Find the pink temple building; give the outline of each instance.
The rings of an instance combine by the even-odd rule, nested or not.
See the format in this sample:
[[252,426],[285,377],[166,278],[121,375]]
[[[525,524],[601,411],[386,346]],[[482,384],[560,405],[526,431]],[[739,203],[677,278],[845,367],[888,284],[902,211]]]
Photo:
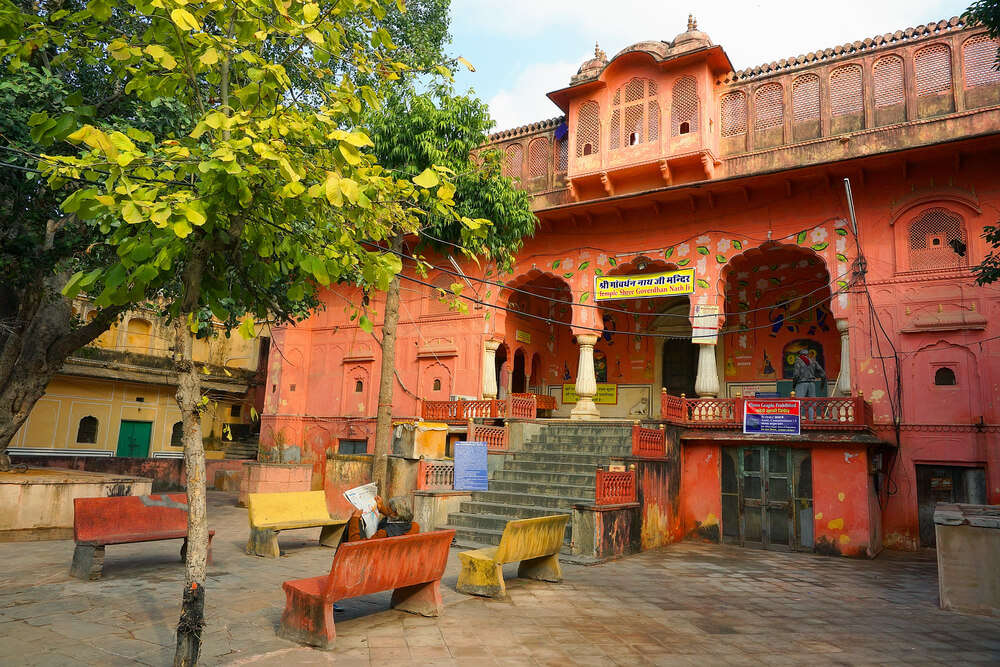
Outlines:
[[[502,276],[455,256],[467,282],[444,255],[426,279],[404,268],[393,416],[462,422],[441,411],[458,399],[498,401],[480,417],[520,419],[505,398],[536,393],[545,418],[676,426],[680,485],[677,510],[658,530],[673,539],[689,535],[741,544],[872,556],[884,547],[907,549],[933,545],[933,502],[1000,503],[1000,286],[977,287],[971,270],[990,251],[981,231],[1000,219],[1000,73],[992,68],[998,45],[980,28],[953,18],[743,69],[735,69],[724,50],[693,24],[671,41],[640,41],[609,58],[600,50],[549,97],[563,116],[493,135],[491,145],[505,153],[507,173],[532,194],[540,227],[519,253],[514,274]],[[327,454],[372,451],[380,366],[380,344],[350,318],[361,295],[339,287],[324,294],[326,308],[301,325],[274,333],[262,427],[264,445],[294,449],[321,474]],[[804,400],[801,436],[744,436],[741,414],[746,398],[789,394],[793,361],[802,353],[826,369],[819,399]],[[601,279],[690,271],[690,292],[598,300]],[[458,313],[439,291],[462,282],[468,310]],[[854,225],[845,190],[845,178],[853,191]],[[384,303],[375,298],[369,309],[380,317]]]

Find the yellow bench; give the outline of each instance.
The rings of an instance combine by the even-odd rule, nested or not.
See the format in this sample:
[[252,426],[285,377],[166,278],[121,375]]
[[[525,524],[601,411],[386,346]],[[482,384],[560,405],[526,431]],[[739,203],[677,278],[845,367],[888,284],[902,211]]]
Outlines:
[[322,526],[319,544],[331,547],[338,547],[348,520],[332,518],[327,510],[325,491],[306,491],[308,492],[249,493],[247,505],[250,528],[250,535],[246,547],[246,554],[274,558],[280,557],[277,535],[279,531]]
[[565,528],[570,516],[565,514],[508,521],[506,525],[499,546],[459,553],[462,567],[456,589],[463,593],[505,599],[507,595],[502,568],[505,563],[519,562],[518,577],[529,578],[559,583],[562,579],[558,556],[564,541]]

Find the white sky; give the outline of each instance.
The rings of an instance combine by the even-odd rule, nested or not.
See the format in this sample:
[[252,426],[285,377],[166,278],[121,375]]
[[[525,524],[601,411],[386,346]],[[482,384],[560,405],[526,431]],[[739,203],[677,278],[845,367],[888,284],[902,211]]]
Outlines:
[[710,0],[687,4],[649,0],[452,0],[452,52],[465,57],[477,67],[476,73],[463,72],[456,77],[460,91],[471,87],[489,104],[499,131],[561,114],[544,94],[566,86],[583,61],[592,56],[595,40],[610,57],[630,44],[647,40],[670,40],[686,29],[688,11],[694,12],[699,28],[725,49],[736,70],[962,14],[970,1],[924,0],[842,0],[838,2],[737,2]]

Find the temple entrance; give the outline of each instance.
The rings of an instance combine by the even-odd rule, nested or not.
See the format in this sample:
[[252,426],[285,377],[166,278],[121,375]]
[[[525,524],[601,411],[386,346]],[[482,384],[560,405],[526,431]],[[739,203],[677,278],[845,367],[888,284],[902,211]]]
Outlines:
[[698,353],[698,348],[688,340],[668,339],[663,343],[662,366],[662,380],[661,385],[670,395],[679,396],[683,394],[689,397],[695,397],[695,382],[697,373]]
[[814,542],[813,532],[811,455],[809,450],[775,446],[748,446],[722,448],[722,535],[725,542],[742,546],[781,550],[812,550]]
[[495,360],[495,368],[497,383],[497,397],[502,400],[507,398],[509,394],[510,370],[508,363],[508,351],[507,346],[502,344],[496,351]]
[[523,393],[527,391],[526,382],[526,363],[524,349],[518,349],[515,353],[514,358],[511,384],[512,388],[512,393]]

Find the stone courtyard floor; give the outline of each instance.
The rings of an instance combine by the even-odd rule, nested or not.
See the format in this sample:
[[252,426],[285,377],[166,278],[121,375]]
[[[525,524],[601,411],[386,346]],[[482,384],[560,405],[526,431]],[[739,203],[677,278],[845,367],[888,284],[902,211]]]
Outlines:
[[[338,637],[333,651],[315,651],[278,638],[275,633],[284,603],[281,581],[329,572],[332,551],[317,545],[318,529],[284,533],[279,541],[288,555],[274,561],[245,555],[247,512],[236,506],[233,495],[210,491],[210,526],[217,531],[207,585],[207,620],[201,661],[207,665],[427,664],[528,665],[933,664],[1000,663],[1000,620],[938,610],[934,552],[911,554],[886,552],[873,562],[685,543],[593,567],[565,565],[562,585],[512,579],[516,566],[507,567],[510,601],[498,602],[461,595],[455,591],[459,551],[453,548],[443,587],[446,612],[439,618],[424,618],[390,610],[388,592],[346,601],[336,617]],[[73,549],[72,540],[0,544],[0,665],[169,665],[183,584],[178,541],[108,547],[103,580],[85,583],[68,576]]]

